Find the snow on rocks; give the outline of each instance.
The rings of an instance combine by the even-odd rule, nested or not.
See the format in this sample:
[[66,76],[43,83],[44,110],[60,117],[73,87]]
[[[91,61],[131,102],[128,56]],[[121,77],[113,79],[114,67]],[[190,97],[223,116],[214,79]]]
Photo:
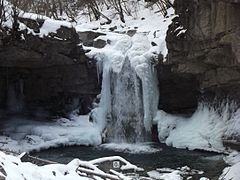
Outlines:
[[[147,179],[152,180],[156,179],[167,180],[181,180],[186,178],[189,179],[196,174],[201,175],[202,171],[195,170],[191,169],[187,166],[176,169],[163,168],[147,172],[147,178],[137,173],[141,171],[142,173],[143,169],[132,164],[123,158],[119,156],[105,157],[89,161],[83,161],[79,159],[74,159],[67,164],[57,164],[59,163],[45,165],[43,166],[38,166],[29,162],[23,162],[21,159],[22,155],[16,156],[6,154],[0,151],[0,177],[3,177],[7,180],[16,180],[14,179],[23,180],[73,180],[96,179],[100,180],[104,179],[119,180]],[[107,162],[111,162],[107,169],[105,169],[100,165]],[[129,172],[130,169],[135,173],[123,173],[125,172]],[[202,180],[207,180],[207,178],[202,178]]]
[[43,24],[41,28],[40,29],[40,33],[36,33],[41,37],[48,36],[49,33],[57,33],[57,30],[61,28],[61,26],[69,28],[73,28],[72,24],[68,22],[64,21],[50,19],[46,19]]
[[160,173],[157,171],[150,171],[147,173],[149,177],[155,179],[170,180],[181,180],[183,179],[180,174],[180,171],[177,170],[169,173]]
[[[27,30],[28,33],[31,34],[38,36],[42,38],[45,36],[47,36],[51,33],[57,33],[57,30],[61,28],[62,27],[73,28],[73,27],[72,23],[65,21],[63,21],[52,19],[48,17],[41,15],[38,14],[25,12],[20,9],[17,9],[19,18],[34,20],[34,21],[43,20],[44,22],[42,26],[40,28],[40,32],[38,33],[34,32],[34,30],[26,26],[27,25],[23,23],[19,21],[18,20],[19,25],[19,29],[20,31],[25,30]],[[3,2],[5,14],[6,19],[3,22],[2,26],[11,29],[13,25],[13,21],[14,21],[12,16],[13,14],[13,5],[7,1],[5,0]]]
[[[168,180],[177,180],[188,179],[192,179],[192,176],[198,174],[196,175],[200,175],[204,173],[203,171],[195,170],[197,169],[192,169],[187,166],[185,166],[183,167],[178,168],[175,170],[176,169],[164,168],[158,168],[158,169],[147,172],[148,176],[151,178],[155,179]],[[202,179],[205,180],[209,180],[207,179]]]
[[51,19],[49,17],[42,15],[33,13],[25,12],[21,11],[19,14],[19,17],[29,19],[34,20],[43,19],[41,20]]
[[101,137],[100,132],[92,123],[88,121],[89,117],[87,114],[86,116],[82,116],[76,117],[71,120],[63,118],[59,119],[55,121],[34,121],[27,119],[19,118],[15,117],[4,122],[3,133],[0,137],[1,149],[19,152],[44,149],[51,147],[55,147],[63,145],[97,145],[101,144]]
[[240,178],[240,162],[238,163],[233,165],[233,166],[225,168],[223,171],[222,175],[219,178],[219,180],[239,180]]
[[231,165],[230,167],[226,167],[223,171],[222,175],[219,178],[219,180],[239,180],[240,178],[240,152],[235,151],[231,153],[231,154],[224,158],[225,162],[230,165]]
[[[78,32],[87,31],[92,31],[108,33],[112,32],[111,34],[115,36],[119,37],[119,35],[126,35],[129,31],[134,31],[133,37],[138,34],[147,37],[148,41],[152,42],[156,45],[154,49],[159,53],[163,54],[164,58],[166,58],[168,51],[166,46],[166,42],[165,40],[168,27],[171,23],[173,18],[175,17],[173,8],[169,8],[167,11],[167,16],[165,17],[158,11],[158,7],[153,6],[151,9],[145,7],[145,3],[141,0],[139,8],[136,15],[129,16],[125,14],[125,23],[123,23],[117,18],[112,18],[112,24],[107,24],[101,25],[101,21],[92,21],[90,22],[85,19],[79,18],[78,22],[75,28]],[[103,14],[109,14],[110,17],[114,14],[114,10],[103,10]],[[115,26],[114,30],[111,29]]]
[[106,157],[100,158],[94,160],[88,161],[93,164],[97,164],[108,161],[121,161],[123,163],[125,163],[119,167],[122,170],[129,170],[131,169],[135,171],[142,171],[145,169],[140,168],[135,165],[134,165],[127,161],[123,158],[119,156],[114,156],[110,157]]
[[60,179],[65,180],[69,180],[100,179],[104,179],[106,178],[116,180],[129,180],[129,178],[120,172],[117,172],[112,170],[114,174],[106,173],[98,168],[96,164],[98,164],[107,161],[121,161],[125,164],[120,168],[123,170],[130,169],[139,170],[143,170],[130,163],[124,159],[118,156],[102,158],[90,161],[82,161],[78,159],[73,160],[67,164],[51,164],[42,166],[38,166],[29,162],[22,162],[20,156],[16,157],[17,156],[8,155],[0,151],[0,166],[3,170],[0,175],[1,176],[6,178],[6,180],[16,180],[14,179],[23,180],[56,180]]

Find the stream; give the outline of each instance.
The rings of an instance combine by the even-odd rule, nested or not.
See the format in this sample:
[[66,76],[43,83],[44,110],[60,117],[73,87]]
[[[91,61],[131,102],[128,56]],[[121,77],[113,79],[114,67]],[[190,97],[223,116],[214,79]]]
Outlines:
[[95,147],[77,146],[62,147],[56,148],[52,148],[38,152],[32,152],[31,155],[61,163],[66,163],[70,162],[73,158],[78,158],[82,160],[90,160],[102,157],[111,156],[120,156],[124,158],[134,164],[140,167],[144,168],[145,172],[146,172],[160,168],[169,168],[176,169],[179,167],[187,166],[191,168],[204,171],[204,174],[198,175],[193,176],[193,179],[198,179],[201,177],[207,177],[212,180],[217,179],[226,165],[222,159],[223,155],[215,153],[210,152],[196,151],[191,151],[183,149],[178,149],[161,144],[150,144],[155,148],[159,148],[160,151],[153,153],[146,153],[134,154],[127,152],[117,152],[113,150],[107,149],[100,146]]

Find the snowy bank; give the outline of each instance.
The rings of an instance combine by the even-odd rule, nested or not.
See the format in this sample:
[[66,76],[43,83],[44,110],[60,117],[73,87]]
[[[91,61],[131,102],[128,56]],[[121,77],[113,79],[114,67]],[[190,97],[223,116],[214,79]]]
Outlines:
[[120,167],[121,170],[129,170],[131,169],[137,171],[142,171],[142,169],[134,165],[122,158],[118,156],[109,157],[101,158],[90,161],[82,161],[78,159],[73,160],[67,164],[51,164],[42,166],[38,166],[29,162],[21,162],[21,155],[17,157],[16,156],[8,155],[0,151],[0,165],[3,171],[0,171],[0,177],[4,177],[8,180],[16,180],[14,179],[23,180],[60,180],[58,179],[66,180],[99,179],[103,179],[107,178],[115,180],[121,180],[119,179],[129,180],[129,178],[120,172],[110,171],[114,173],[110,174],[106,173],[98,168],[97,164],[108,161],[118,161],[124,163]]
[[27,119],[19,118],[12,118],[5,121],[3,126],[2,133],[0,137],[1,149],[6,150],[17,152],[21,152],[28,151],[46,149],[51,147],[55,147],[63,145],[67,146],[70,145],[97,145],[101,144],[101,137],[100,132],[96,126],[92,123],[88,121],[89,115],[76,117],[72,120],[61,118],[54,121],[35,121]]
[[165,143],[170,146],[178,148],[187,148],[191,150],[198,149],[210,151],[220,152],[224,152],[226,150],[223,144],[223,138],[231,138],[234,136],[240,136],[239,125],[239,110],[235,111],[234,104],[227,103],[222,105],[218,108],[215,108],[212,106],[201,104],[196,111],[191,117],[187,118],[179,116],[173,115],[168,114],[163,111],[158,111],[154,121],[158,126],[158,136],[160,141]]
[[[119,156],[105,157],[88,161],[83,161],[79,159],[75,159],[67,164],[51,164],[42,166],[38,166],[29,162],[22,162],[20,158],[24,155],[16,156],[8,155],[0,151],[0,178],[6,178],[6,180],[60,180],[73,180],[94,179],[101,180],[103,179],[122,180],[146,179],[151,180],[157,179],[166,180],[181,180],[185,178],[190,179],[194,175],[202,175],[203,171],[192,169],[186,166],[179,168],[175,169],[165,168],[161,168],[147,172],[146,177],[144,175],[140,175],[144,169],[132,164],[123,158]],[[203,178],[200,180],[207,180],[207,178]],[[126,173],[131,171],[134,173]],[[105,166],[107,162],[109,165]],[[109,171],[108,173],[104,171]]]
[[[36,32],[25,24],[23,22],[17,21],[19,25],[19,29],[20,31],[27,30],[27,33],[30,34],[41,37],[42,38],[52,33],[57,33],[57,30],[61,28],[61,27],[72,28],[74,28],[73,27],[72,23],[65,21],[52,19],[46,16],[41,15],[33,13],[25,12],[22,10],[18,8],[17,9],[18,17],[23,19],[27,19],[31,20],[36,21],[36,22],[40,20],[43,21],[42,27],[41,25],[39,28],[39,32]],[[3,0],[3,10],[5,14],[5,18],[2,23],[1,25],[4,27],[11,29],[12,29],[14,21],[13,16],[14,12],[13,11],[13,5],[9,2],[5,0]]]
[[219,178],[219,180],[239,180],[240,178],[240,153],[235,151],[235,152],[232,153],[224,159],[226,162],[227,163],[231,166],[224,169],[222,174]]

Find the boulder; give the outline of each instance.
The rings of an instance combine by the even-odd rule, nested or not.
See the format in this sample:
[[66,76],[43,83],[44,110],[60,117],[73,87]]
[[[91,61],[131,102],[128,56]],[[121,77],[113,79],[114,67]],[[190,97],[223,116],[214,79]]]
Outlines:
[[95,39],[100,36],[104,35],[106,34],[92,31],[80,31],[82,32],[78,32],[78,34],[79,38],[83,45],[92,47],[93,45],[94,47],[94,39]]

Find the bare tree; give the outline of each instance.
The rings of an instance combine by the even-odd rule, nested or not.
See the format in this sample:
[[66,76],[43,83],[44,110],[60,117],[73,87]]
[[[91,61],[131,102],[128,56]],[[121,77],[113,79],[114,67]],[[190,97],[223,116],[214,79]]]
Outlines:
[[19,31],[19,23],[18,19],[20,11],[18,8],[21,4],[22,3],[21,0],[13,0],[12,3],[12,10],[11,12],[12,22],[11,35],[12,39],[20,39],[21,37],[21,33]]
[[108,0],[108,3],[116,10],[119,15],[121,21],[124,22],[125,22],[123,11],[122,4],[122,0]]
[[[102,17],[108,21],[105,23],[111,23],[111,19],[102,13],[102,6],[109,8],[113,8],[119,17],[122,22],[125,22],[125,15],[131,16],[135,13],[137,14],[138,7],[139,1],[135,0],[9,0],[14,6],[19,8],[24,11],[32,12],[54,18],[54,19],[58,19],[66,15],[72,22],[76,22],[76,17],[79,17],[79,12],[85,8],[91,20],[98,20]],[[165,15],[167,14],[167,8],[173,6],[169,0],[144,0],[148,3],[148,7],[155,5],[158,7],[160,12]],[[3,0],[0,0],[0,6],[3,2]],[[0,13],[4,12],[0,8]],[[1,22],[3,19],[1,17]]]
[[149,3],[148,7],[149,6],[155,5],[154,4],[158,6],[160,12],[165,16],[167,15],[167,10],[169,7],[173,7],[173,5],[170,0],[144,0]]
[[3,0],[0,0],[0,28],[1,28],[3,23],[5,19],[5,15],[4,2]]

